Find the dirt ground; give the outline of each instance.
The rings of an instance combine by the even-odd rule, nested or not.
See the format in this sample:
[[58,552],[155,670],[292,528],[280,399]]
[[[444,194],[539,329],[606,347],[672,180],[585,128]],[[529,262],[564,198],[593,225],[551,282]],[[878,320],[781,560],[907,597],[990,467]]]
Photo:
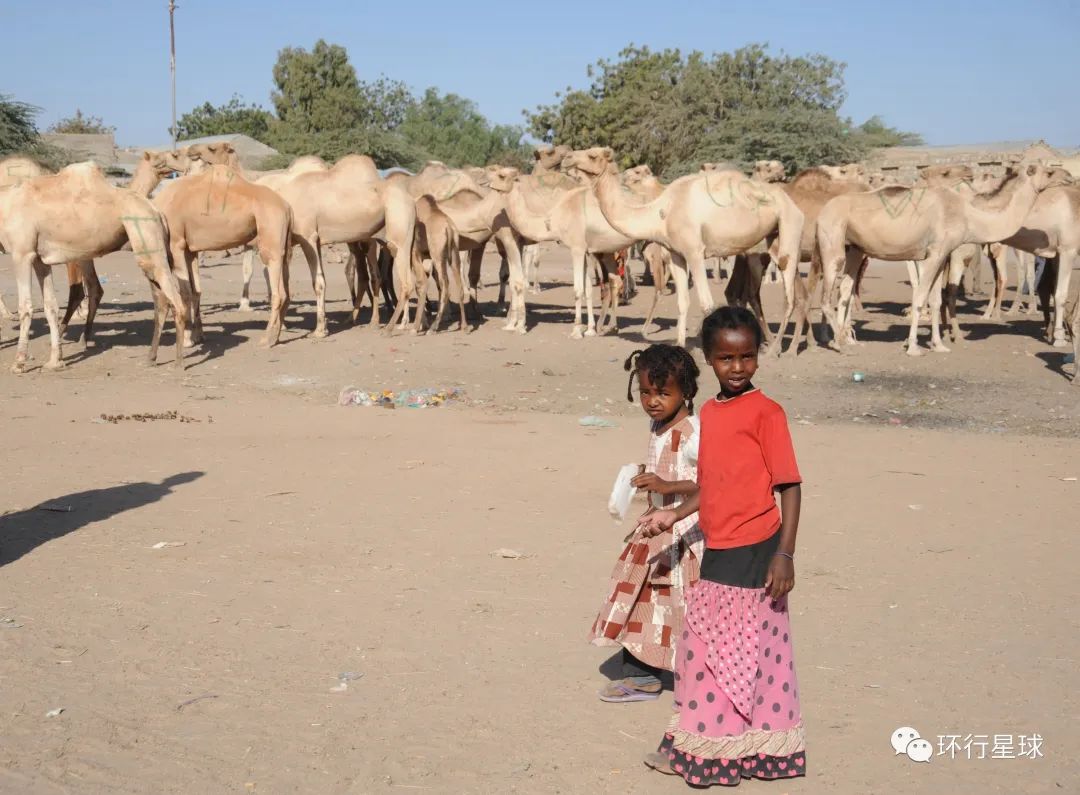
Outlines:
[[[571,341],[567,259],[558,251],[544,255],[545,292],[530,299],[530,334],[501,332],[490,286],[482,294],[489,321],[475,333],[388,337],[349,325],[341,269],[329,273],[331,337],[312,339],[314,305],[302,263],[293,266],[296,307],[282,345],[268,352],[255,347],[266,315],[236,312],[240,267],[233,260],[204,271],[207,344],[187,355],[185,372],[141,365],[150,330],[149,290],[126,253],[101,261],[107,299],[99,321],[100,350],[88,356],[68,342],[66,371],[12,376],[14,326],[5,322],[0,347],[0,423],[5,451],[0,463],[0,791],[13,793],[372,792],[676,793],[686,785],[645,770],[639,759],[659,741],[670,707],[670,692],[653,704],[607,705],[596,700],[613,652],[584,643],[626,531],[605,515],[606,498],[618,466],[643,458],[648,425],[639,408],[626,402],[622,360],[637,346],[651,287],[625,309],[620,336]],[[1034,318],[1003,324],[978,322],[979,301],[961,305],[969,340],[948,354],[904,357],[903,266],[874,265],[866,283],[865,344],[844,355],[821,350],[764,364],[757,383],[787,407],[806,484],[792,609],[811,775],[795,782],[744,782],[744,790],[765,793],[1030,793],[1079,791],[1076,675],[1080,641],[1075,582],[1080,465],[1080,389],[1068,385],[1062,351],[1040,342]],[[906,724],[935,742],[943,735],[1041,735],[1042,758],[986,759],[940,756],[923,765],[894,754],[888,737]],[[373,388],[461,387],[468,403],[426,410],[339,407],[338,393],[348,385]],[[32,350],[40,364],[47,356],[44,319],[36,314]],[[0,256],[0,292],[14,305],[10,261]],[[673,337],[674,297],[666,297],[660,341]],[[611,418],[614,428],[584,429],[577,420],[589,414]],[[516,560],[491,554],[502,547],[522,553]]]

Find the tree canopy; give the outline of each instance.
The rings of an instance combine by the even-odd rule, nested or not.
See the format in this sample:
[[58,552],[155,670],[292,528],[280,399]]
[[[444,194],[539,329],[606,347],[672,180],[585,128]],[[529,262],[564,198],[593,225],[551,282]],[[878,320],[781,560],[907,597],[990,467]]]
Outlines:
[[47,166],[55,170],[69,163],[70,159],[63,151],[47,144],[41,139],[35,121],[40,109],[28,103],[17,100],[11,96],[0,94],[0,157],[16,154],[22,154],[35,158]]
[[245,103],[239,96],[233,95],[229,102],[216,107],[207,102],[182,115],[177,121],[177,139],[182,140],[210,136],[236,133],[243,134],[264,143],[268,143],[270,126],[274,119],[271,113],[258,105]]
[[525,112],[531,133],[542,140],[578,148],[600,145],[612,146],[625,166],[646,163],[668,178],[692,171],[706,160],[726,160],[747,164],[758,159],[779,159],[790,172],[812,165],[858,160],[872,147],[890,145],[895,141],[919,141],[919,136],[891,129],[875,116],[859,128],[838,113],[845,98],[844,65],[821,54],[798,56],[769,54],[766,45],[753,44],[729,53],[683,53],[677,49],[654,50],[630,45],[613,60],[601,60],[586,70],[591,82],[588,88],[556,93],[557,102]]
[[47,130],[52,133],[67,134],[108,134],[115,133],[115,127],[105,125],[101,117],[93,116],[88,114],[84,115],[81,109],[77,108],[74,115],[60,120],[55,123]]

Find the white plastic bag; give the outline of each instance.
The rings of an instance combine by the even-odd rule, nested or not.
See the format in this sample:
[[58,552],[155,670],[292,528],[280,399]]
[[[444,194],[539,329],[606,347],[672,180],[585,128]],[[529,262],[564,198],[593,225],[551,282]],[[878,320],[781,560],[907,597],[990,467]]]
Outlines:
[[631,502],[637,491],[636,487],[631,484],[632,479],[640,473],[642,467],[637,464],[627,464],[620,468],[615,481],[608,504],[609,514],[615,519],[620,521],[626,518]]

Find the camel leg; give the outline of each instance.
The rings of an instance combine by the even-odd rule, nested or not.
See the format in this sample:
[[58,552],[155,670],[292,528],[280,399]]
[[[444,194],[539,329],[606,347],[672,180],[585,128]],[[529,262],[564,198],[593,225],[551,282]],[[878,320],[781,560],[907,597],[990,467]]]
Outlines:
[[500,240],[496,240],[496,248],[500,256],[500,265],[498,273],[499,290],[498,297],[497,306],[500,311],[510,311],[506,304],[506,292],[509,281],[509,265],[505,249]]
[[763,342],[771,353],[780,353],[775,348],[774,340],[762,307],[760,291],[770,260],[767,254],[747,254],[748,271],[747,269],[748,280],[745,286],[746,292],[746,300],[758,321],[763,333]]
[[[780,272],[784,287],[785,305],[779,328],[771,346],[770,353],[775,356],[780,355],[784,337],[793,314],[797,312],[801,313],[805,312],[805,303],[802,292],[797,289],[801,286],[798,270],[798,263],[789,263],[787,267]],[[789,353],[793,356],[797,355],[797,340],[793,337]],[[795,323],[796,329],[800,327],[801,322],[796,316]]]
[[704,314],[710,313],[715,307],[715,302],[711,293],[704,261],[704,251],[692,252],[691,257],[686,260],[689,278],[693,279],[698,296],[699,306]]
[[444,248],[438,252],[437,260],[433,260],[433,270],[439,291],[439,298],[438,307],[432,328],[432,333],[440,332],[442,322],[449,300],[449,253],[448,249]]
[[297,237],[296,239],[300,246],[308,266],[316,299],[317,310],[315,330],[313,336],[317,338],[322,338],[328,336],[325,313],[325,280],[321,260],[321,245],[318,235],[311,235],[307,237]]
[[161,290],[157,285],[151,282],[151,289],[154,306],[154,320],[148,361],[149,365],[156,363],[163,328],[169,309],[168,304]]
[[1068,299],[1071,275],[1079,253],[1075,250],[1061,249],[1057,256],[1058,262],[1056,288],[1054,292],[1054,327],[1052,341],[1053,347],[1067,347],[1068,343],[1065,332],[1065,325],[1066,303]]
[[522,247],[522,259],[528,292],[535,294],[539,294],[542,290],[539,275],[539,244],[530,244]]
[[676,336],[677,344],[685,347],[687,336],[687,330],[690,301],[689,274],[685,259],[680,255],[673,253],[671,273],[675,286],[678,308],[677,332]]
[[[574,339],[581,339],[584,335],[585,328],[582,323],[582,306],[586,284],[588,280],[586,252],[580,249],[571,249],[570,253],[575,301],[574,316],[574,323],[570,336]],[[590,324],[592,319],[590,305]]]
[[941,334],[942,302],[942,282],[945,275],[945,268],[940,268],[930,288],[928,299],[929,303],[929,311],[931,322],[931,350],[935,352],[949,352],[949,348],[945,346]]
[[10,311],[4,301],[2,296],[0,296],[0,320],[9,320],[16,316]]
[[42,294],[44,310],[49,327],[50,337],[50,356],[43,369],[54,370],[63,368],[61,341],[59,329],[59,315],[58,304],[55,292],[51,266],[44,264],[39,258],[35,257],[33,265],[36,279]]
[[453,276],[457,290],[459,315],[459,322],[458,331],[465,332],[468,326],[465,304],[466,298],[466,278],[463,272],[459,249],[455,241],[447,253],[450,261],[450,271]]
[[[427,313],[427,287],[429,279],[429,272],[425,266],[423,257],[415,245],[412,250],[412,266],[416,300],[416,315],[412,330],[412,334],[422,334],[425,328]],[[434,274],[435,268],[435,263],[433,258],[430,273]]]
[[82,302],[86,296],[86,291],[79,262],[67,262],[68,284],[68,300],[64,315],[60,324],[60,332],[62,336],[66,333],[71,319],[81,307]]
[[[407,323],[409,318],[408,311],[408,304],[415,289],[412,258],[413,254],[410,246],[409,256],[410,260],[408,264],[402,263],[400,257],[394,256],[394,275],[400,283],[400,292],[397,296],[395,308],[390,320],[384,330],[385,335],[392,335],[399,323]],[[422,305],[417,311],[424,311]]]
[[622,279],[618,271],[618,264],[613,254],[601,254],[599,258],[601,268],[607,275],[609,299],[607,305],[601,307],[602,316],[598,326],[598,334],[605,334],[611,331],[618,333],[618,311],[619,299],[622,289]]
[[961,257],[950,256],[947,283],[945,289],[945,316],[949,324],[951,340],[955,343],[961,342],[962,337],[958,319],[957,307],[956,303],[959,290],[965,273],[967,269]]
[[1072,308],[1071,329],[1073,348],[1074,372],[1071,381],[1073,385],[1080,385],[1080,295],[1077,295],[1075,303]]
[[991,256],[990,261],[994,279],[993,281],[991,297],[987,307],[982,316],[982,320],[996,320],[1001,319],[1001,307],[1007,280],[1007,251],[1003,248],[999,257]]
[[524,275],[522,265],[519,241],[512,229],[508,226],[502,226],[496,232],[496,242],[501,244],[508,262],[511,302],[506,324],[502,329],[523,334],[527,333],[527,312]]
[[482,322],[482,315],[479,308],[478,296],[481,278],[481,269],[483,254],[483,246],[469,249],[467,253],[469,263],[467,276],[469,293],[467,299],[467,304],[477,326]]
[[270,245],[269,240],[266,245],[260,240],[258,253],[269,279],[268,292],[270,311],[265,333],[259,342],[259,347],[270,348],[279,341],[287,299],[288,263],[292,246],[286,229],[282,237],[285,242],[281,245]]
[[945,257],[943,253],[930,252],[930,256],[923,260],[913,297],[909,334],[906,351],[908,355],[913,356],[923,355],[918,345],[918,331],[921,313],[917,310],[928,300],[931,290],[936,286],[940,292],[940,272],[943,267]]
[[1044,272],[1047,259],[1031,255],[1030,263],[1031,277],[1026,314],[1031,315],[1036,313],[1038,308],[1038,292],[1039,284]]
[[191,300],[190,307],[191,327],[189,332],[185,334],[184,346],[189,347],[199,344],[203,341],[203,330],[201,312],[201,281],[200,272],[202,260],[202,252],[196,255],[185,251],[185,256],[187,260],[187,269],[190,275],[191,285]]
[[31,280],[38,259],[36,253],[32,252],[13,257],[13,263],[17,287],[18,303],[17,308],[19,323],[19,337],[17,345],[15,361],[12,367],[12,373],[24,373],[29,359],[28,343],[33,307],[31,289]]
[[97,347],[94,337],[94,321],[104,292],[97,274],[93,259],[78,263],[81,273],[81,280],[87,295],[87,315],[84,322],[84,328],[82,338],[85,349],[92,349]]
[[[1029,297],[1035,293],[1033,279],[1029,279],[1028,259],[1030,258],[1033,264],[1033,255],[1016,250],[1015,254],[1017,263],[1017,278],[1016,289],[1013,300],[1009,308],[1004,311],[1005,315],[1016,315],[1019,311],[1019,306],[1023,298],[1026,284]],[[1035,270],[1032,265],[1031,271]],[[1030,299],[1027,304],[1030,306]]]
[[[239,311],[248,312],[254,311],[250,301],[250,287],[254,269],[255,251],[253,247],[246,247],[243,253],[242,260],[242,295],[239,304]],[[268,284],[268,295],[270,291],[269,277],[267,274]]]

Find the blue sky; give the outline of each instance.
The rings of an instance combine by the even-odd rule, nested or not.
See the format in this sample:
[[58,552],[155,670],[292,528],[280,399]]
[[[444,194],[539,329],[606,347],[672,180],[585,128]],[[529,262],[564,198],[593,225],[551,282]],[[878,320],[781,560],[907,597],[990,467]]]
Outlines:
[[[361,78],[372,79],[380,73],[405,81],[418,92],[431,85],[472,98],[493,122],[522,123],[521,109],[550,101],[557,89],[587,85],[586,66],[602,57],[612,57],[628,43],[714,52],[762,41],[793,54],[819,51],[848,64],[846,113],[858,122],[877,112],[892,125],[921,132],[930,144],[947,144],[1042,138],[1058,146],[1080,147],[1080,46],[1080,3],[1076,0],[1029,0],[1025,2],[818,2],[747,0],[580,2],[458,2],[335,0],[177,0],[178,114],[204,101],[225,102],[234,92],[269,107],[272,66],[282,46],[310,46],[320,37],[345,46]],[[78,107],[116,126],[119,144],[152,145],[166,141],[170,113],[169,96],[167,0],[52,0],[47,17],[36,2],[1,0],[0,28],[6,32],[0,51],[0,91],[42,107],[41,128]]]

